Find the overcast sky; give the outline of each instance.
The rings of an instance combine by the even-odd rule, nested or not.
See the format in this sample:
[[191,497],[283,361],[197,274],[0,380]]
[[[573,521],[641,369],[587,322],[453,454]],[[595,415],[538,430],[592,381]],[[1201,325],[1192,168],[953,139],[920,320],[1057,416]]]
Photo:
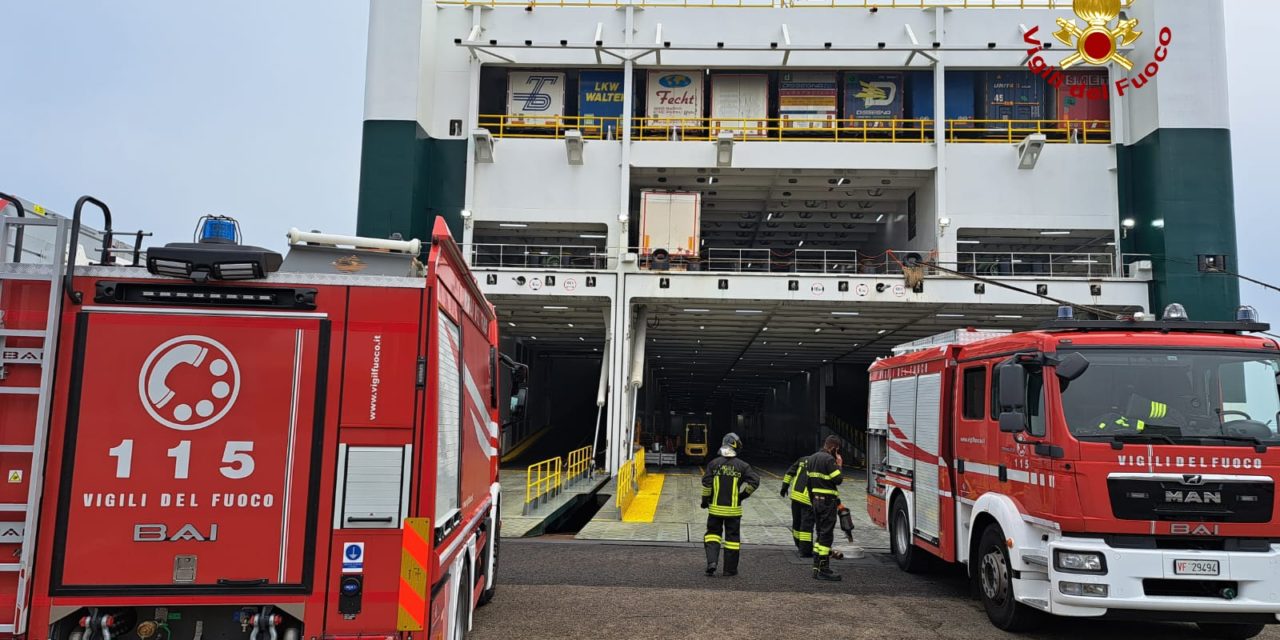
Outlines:
[[[343,233],[354,232],[362,115],[368,8],[364,0],[222,0],[202,3],[131,0],[64,2],[23,2],[7,0],[0,9],[0,188],[68,214],[77,196],[88,193],[104,199],[113,209],[119,230],[146,228],[163,242],[186,238],[201,213],[225,213],[240,219],[248,241],[282,250],[287,226]],[[1265,68],[1275,52],[1256,26],[1280,24],[1280,3],[1273,0],[1227,0],[1229,67],[1241,271],[1261,279],[1280,281],[1280,272],[1266,256],[1275,253],[1280,227],[1275,218],[1280,191],[1275,150],[1280,142],[1274,110],[1280,99],[1280,88]],[[1244,283],[1243,297],[1262,311],[1264,318],[1280,325],[1280,294]]]

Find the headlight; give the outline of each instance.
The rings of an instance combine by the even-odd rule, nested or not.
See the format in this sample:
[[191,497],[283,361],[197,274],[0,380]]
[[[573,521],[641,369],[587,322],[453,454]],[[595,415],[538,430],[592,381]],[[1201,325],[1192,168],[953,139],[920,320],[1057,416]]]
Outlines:
[[1073,596],[1098,597],[1107,597],[1109,593],[1109,589],[1107,585],[1086,583],[1068,582],[1059,582],[1059,589],[1062,594]]
[[1078,552],[1058,550],[1055,553],[1055,567],[1060,571],[1079,573],[1092,573],[1103,574],[1107,573],[1105,558],[1100,553],[1086,552]]

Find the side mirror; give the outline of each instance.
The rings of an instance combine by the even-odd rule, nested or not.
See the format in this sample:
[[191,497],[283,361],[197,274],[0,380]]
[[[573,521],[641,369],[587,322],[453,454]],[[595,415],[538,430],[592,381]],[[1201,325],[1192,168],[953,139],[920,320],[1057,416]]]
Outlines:
[[1078,353],[1072,353],[1061,359],[1056,366],[1056,375],[1060,378],[1067,381],[1074,381],[1086,372],[1089,367],[1090,363],[1084,356]]
[[1017,363],[1011,361],[999,365],[999,401],[1001,410],[999,421],[1001,431],[1007,433],[1021,433],[1027,430],[1026,402],[1027,374],[1025,369]]
[[1001,432],[1017,434],[1027,431],[1027,415],[1023,412],[1004,412],[1000,414],[999,423]]
[[1027,380],[1026,370],[1020,365],[1011,361],[999,365],[999,399],[1002,411],[1025,411]]
[[523,415],[527,402],[527,388],[522,386],[516,390],[514,395],[511,397],[509,419],[518,419]]

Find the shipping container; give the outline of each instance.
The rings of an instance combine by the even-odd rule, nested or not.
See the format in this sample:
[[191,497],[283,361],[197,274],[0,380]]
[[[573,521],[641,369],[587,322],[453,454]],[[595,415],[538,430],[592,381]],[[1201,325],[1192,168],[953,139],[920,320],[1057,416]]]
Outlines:
[[693,128],[702,126],[703,110],[703,75],[701,71],[680,71],[652,70],[648,72],[646,84],[646,115],[649,120],[649,126]]
[[[973,127],[973,123],[964,120],[973,120],[978,100],[975,91],[974,74],[979,72],[966,72],[966,70],[949,71],[945,80],[947,104],[946,108],[947,122],[956,127]],[[933,73],[910,72],[908,103],[908,118],[933,118]]]
[[1060,122],[1059,126],[1067,130],[1075,138],[1080,130],[1095,131],[1109,131],[1111,115],[1110,108],[1110,89],[1108,75],[1106,71],[1064,71],[1063,76],[1063,85],[1056,90],[1056,118]]
[[848,72],[845,76],[845,118],[852,120],[871,120],[870,126],[880,128],[892,128],[894,120],[902,119],[904,111],[903,78],[902,73],[884,72]]
[[907,94],[906,99],[908,106],[906,110],[910,119],[933,119],[935,111],[934,98],[935,97],[934,76],[932,72],[924,71],[911,71],[905,73],[907,80]]
[[984,87],[984,120],[1010,120],[1031,122],[1045,119],[1047,99],[1047,85],[1044,79],[1026,70],[1015,71],[1004,70],[986,72]]
[[507,108],[508,122],[513,125],[534,126],[554,126],[560,122],[564,112],[565,74],[561,72],[531,71],[513,71],[508,74],[508,93]]
[[700,221],[700,192],[676,192],[642,191],[640,225],[642,258],[664,253],[671,258],[695,258],[699,249]]
[[579,74],[578,95],[578,112],[580,118],[579,124],[584,131],[594,135],[598,133],[606,138],[611,139],[617,135],[617,128],[620,124],[624,103],[623,87],[624,83],[624,75],[622,71],[584,71]]
[[769,136],[769,121],[768,76],[763,74],[719,74],[711,76],[711,116],[713,120],[712,136],[722,131],[732,132],[738,138],[765,137]]
[[978,72],[972,71],[947,71],[945,78],[946,117],[952,127],[968,127],[973,125],[970,121],[976,119],[977,89],[976,81]]
[[792,129],[832,129],[838,116],[838,98],[839,88],[836,72],[786,72],[781,74],[778,86],[778,110],[783,126]]

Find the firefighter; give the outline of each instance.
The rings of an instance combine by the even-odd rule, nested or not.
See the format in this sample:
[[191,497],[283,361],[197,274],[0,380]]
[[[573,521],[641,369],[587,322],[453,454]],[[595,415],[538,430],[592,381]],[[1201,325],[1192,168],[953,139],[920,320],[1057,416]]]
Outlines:
[[761,479],[749,464],[737,457],[743,443],[736,434],[730,433],[724,437],[718,457],[709,464],[702,479],[702,508],[708,509],[707,530],[704,539],[707,563],[705,572],[709,577],[716,572],[721,546],[724,548],[724,576],[733,576],[737,574],[740,551],[740,523],[743,512],[741,503],[758,488]]
[[789,497],[792,515],[792,528],[793,540],[802,557],[809,558],[813,556],[813,533],[814,523],[812,502],[809,495],[808,482],[805,472],[807,456],[797,459],[786,472],[780,492],[781,497]]
[[1168,404],[1136,395],[1132,395],[1123,414],[1112,412],[1099,417],[1097,427],[1099,431],[1109,432],[1122,431],[1135,431],[1140,434],[1144,433],[1150,421],[1156,421],[1173,424],[1178,427],[1182,421],[1180,417],[1172,415]]
[[838,491],[838,487],[842,481],[841,473],[842,459],[840,455],[841,440],[833,435],[825,440],[822,449],[805,460],[806,474],[811,501],[815,530],[813,546],[814,557],[813,578],[822,580],[839,581],[843,578],[831,570],[830,562],[838,509],[841,503]]

